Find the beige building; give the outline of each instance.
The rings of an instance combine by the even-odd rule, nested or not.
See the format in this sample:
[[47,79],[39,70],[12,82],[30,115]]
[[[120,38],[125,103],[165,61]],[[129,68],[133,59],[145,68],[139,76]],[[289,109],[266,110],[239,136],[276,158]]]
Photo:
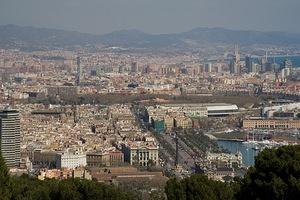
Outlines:
[[114,166],[119,166],[124,164],[124,155],[122,152],[118,151],[114,151],[112,152],[95,152],[87,153],[87,167],[97,167]]
[[180,127],[184,129],[191,128],[192,126],[192,120],[190,118],[183,116],[179,116],[175,118],[175,125],[176,127]]
[[174,120],[173,116],[166,115],[164,118],[165,128],[168,130],[172,130],[170,129],[174,128]]
[[41,180],[45,180],[46,178],[51,179],[60,179],[77,178],[91,180],[92,180],[92,177],[89,171],[88,171],[83,168],[77,168],[75,169],[55,169],[47,170],[49,169],[42,170],[39,172],[38,179]]
[[281,119],[265,119],[259,118],[257,119],[249,119],[243,120],[243,128],[264,129],[300,129],[300,120]]

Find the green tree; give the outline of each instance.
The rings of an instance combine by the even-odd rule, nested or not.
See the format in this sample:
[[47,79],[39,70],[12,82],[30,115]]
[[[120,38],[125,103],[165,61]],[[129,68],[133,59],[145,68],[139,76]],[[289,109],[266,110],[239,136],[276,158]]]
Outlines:
[[168,181],[165,189],[168,199],[175,199],[179,200],[190,199],[217,200],[226,200],[233,199],[234,194],[229,184],[211,180],[206,177],[207,176],[201,175],[194,175],[184,179],[180,181],[173,178]]
[[58,180],[52,179],[48,179],[41,181],[33,177],[29,177],[28,175],[23,175],[19,177],[15,176],[9,176],[8,170],[3,159],[0,154],[0,200],[107,200],[105,199],[114,200],[129,200],[133,199],[132,195],[124,192],[113,186],[100,183],[92,181],[76,179]]
[[11,194],[9,190],[10,185],[10,181],[9,172],[4,160],[4,158],[3,158],[0,150],[0,194],[1,200],[7,200],[11,198]]
[[300,197],[300,146],[286,146],[276,149],[266,149],[257,156],[255,160],[255,166],[249,169],[243,180],[242,180],[240,192],[237,194],[237,198],[242,199],[288,199],[295,199]]
[[167,184],[165,188],[165,192],[167,196],[168,199],[177,200],[181,200],[185,199],[185,194],[183,190],[183,188],[180,181],[178,179],[174,178],[168,180]]

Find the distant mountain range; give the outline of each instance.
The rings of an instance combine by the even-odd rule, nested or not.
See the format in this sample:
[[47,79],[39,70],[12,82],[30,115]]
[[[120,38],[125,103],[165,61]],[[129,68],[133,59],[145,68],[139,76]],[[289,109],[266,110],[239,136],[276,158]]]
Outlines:
[[170,34],[149,34],[136,30],[126,30],[116,31],[103,35],[97,35],[78,32],[44,28],[24,27],[13,25],[4,25],[0,27],[0,47],[3,48],[41,49],[45,49],[92,45],[101,45],[131,48],[167,48],[174,47],[179,48],[194,47],[198,47],[204,44],[235,44],[248,45],[257,44],[280,45],[300,45],[300,34],[296,34],[280,32],[270,32],[248,31],[230,30],[222,28],[197,28],[187,32]]
[[62,47],[78,45],[83,45],[93,43],[98,41],[99,36],[71,31],[44,28],[24,27],[13,25],[5,25],[0,27],[0,47],[9,48],[47,48]]

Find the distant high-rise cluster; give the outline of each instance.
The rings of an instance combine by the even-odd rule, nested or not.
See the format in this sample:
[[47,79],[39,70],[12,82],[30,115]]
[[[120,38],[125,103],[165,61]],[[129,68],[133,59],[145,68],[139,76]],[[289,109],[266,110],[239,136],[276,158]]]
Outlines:
[[[268,72],[275,73],[278,80],[285,80],[290,76],[291,76],[293,70],[292,63],[289,59],[285,59],[279,66],[275,61],[275,57],[274,56],[273,60],[269,58],[267,50],[265,56],[259,57],[253,57],[250,55],[245,56],[244,63],[242,62],[240,56],[238,46],[235,46],[235,52],[231,60],[229,65],[230,73],[236,75],[240,75],[243,73],[251,73],[255,74],[260,73],[264,73]],[[208,67],[204,67],[206,72]]]
[[7,166],[12,168],[14,167],[18,167],[20,160],[20,123],[19,112],[15,110],[12,110],[8,109],[6,110],[0,111],[0,147],[2,155],[5,161]]

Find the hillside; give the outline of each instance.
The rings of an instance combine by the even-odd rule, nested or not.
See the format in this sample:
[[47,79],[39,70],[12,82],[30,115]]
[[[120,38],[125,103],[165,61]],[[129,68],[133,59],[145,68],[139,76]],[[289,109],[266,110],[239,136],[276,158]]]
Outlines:
[[11,25],[0,26],[0,48],[7,48],[36,49],[44,49],[61,48],[79,46],[90,46],[99,45],[114,46],[130,48],[167,48],[174,47],[178,48],[197,47],[204,44],[232,44],[251,45],[255,44],[278,45],[300,45],[300,34],[296,34],[279,32],[268,32],[232,30],[221,28],[197,28],[187,32],[170,34],[149,34],[136,30],[126,30],[116,31],[103,35],[96,35],[71,31],[44,28],[26,27]]

